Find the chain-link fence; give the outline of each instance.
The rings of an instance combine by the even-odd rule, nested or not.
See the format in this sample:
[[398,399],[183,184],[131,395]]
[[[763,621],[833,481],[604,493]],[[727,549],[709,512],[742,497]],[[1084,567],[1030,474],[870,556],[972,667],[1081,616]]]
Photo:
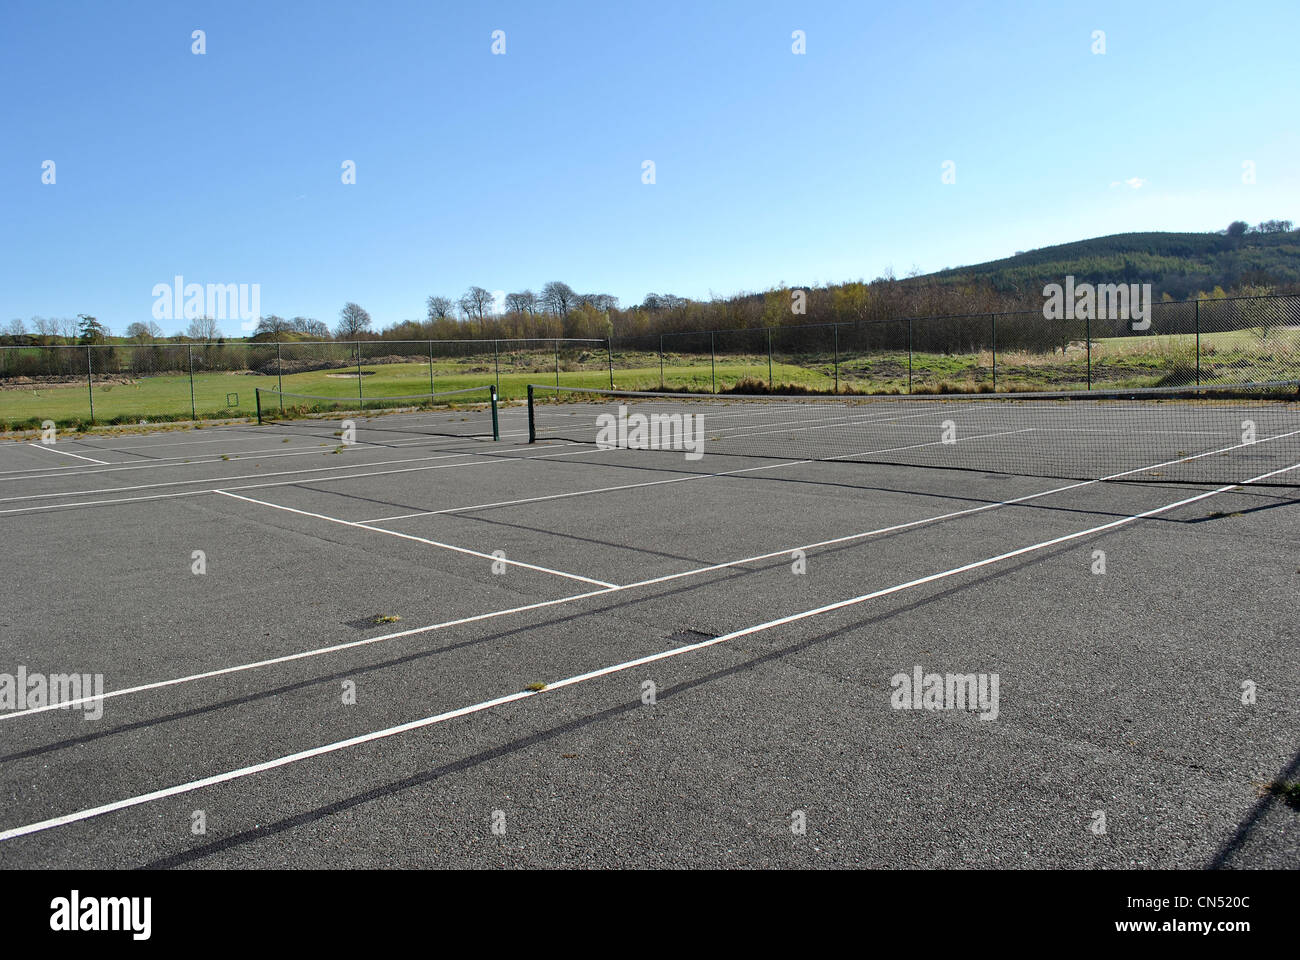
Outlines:
[[1047,318],[1042,311],[898,319],[698,332],[615,340],[612,345],[614,380],[619,388],[751,392],[813,390],[821,392],[926,393],[1103,389],[1221,383],[1245,383],[1300,379],[1300,298],[1290,295],[1154,303],[1142,320],[1124,310],[1104,319],[1093,316]]
[[1042,311],[670,333],[609,341],[586,339],[236,343],[170,343],[63,346],[20,345],[0,347],[0,427],[35,426],[47,419],[63,424],[251,416],[255,410],[255,388],[319,396],[398,396],[495,384],[504,402],[524,398],[527,383],[628,389],[712,392],[795,391],[885,393],[1003,392],[1244,383],[1300,379],[1300,296],[1271,296],[1154,303],[1144,320],[1129,317],[1048,319]]
[[98,423],[129,424],[154,421],[227,418],[255,415],[257,389],[325,397],[412,395],[496,383],[503,399],[523,399],[528,382],[544,381],[576,386],[607,386],[611,381],[608,345],[605,340],[547,340],[176,343],[25,346],[0,346],[0,429],[37,426],[47,419],[63,425]]

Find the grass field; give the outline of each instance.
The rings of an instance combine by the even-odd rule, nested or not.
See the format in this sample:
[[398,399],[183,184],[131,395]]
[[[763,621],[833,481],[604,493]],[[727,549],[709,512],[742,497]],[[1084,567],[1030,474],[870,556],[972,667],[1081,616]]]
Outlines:
[[[831,392],[837,387],[864,392],[945,392],[986,391],[995,388],[992,351],[964,354],[914,353],[893,351],[840,355],[837,381],[835,359],[829,352],[778,356],[770,364],[766,355],[724,355],[666,353],[662,360],[655,352],[615,352],[613,381],[616,388],[636,390],[724,390],[745,379]],[[223,418],[254,415],[256,388],[328,397],[357,396],[358,378],[352,367],[270,376],[241,371],[196,373],[192,380],[187,374],[163,374],[93,384],[94,421],[104,423]],[[1195,338],[1191,335],[1094,339],[1090,348],[1078,341],[1050,353],[1008,351],[997,353],[996,387],[999,391],[1081,389],[1091,381],[1094,388],[1185,384],[1197,380]],[[1239,382],[1300,378],[1300,331],[1237,331],[1202,335],[1199,376],[1202,382]],[[32,428],[49,419],[63,427],[78,427],[91,422],[90,397],[85,382],[36,383],[0,389],[0,428]],[[427,362],[362,364],[361,390],[370,397],[430,393],[430,366]],[[435,360],[431,388],[440,391],[488,384],[498,380],[491,356]],[[523,399],[528,383],[556,383],[555,366],[535,357],[531,363],[502,364],[498,383],[503,400]],[[609,388],[610,374],[604,354],[584,354],[579,362],[562,361],[557,380],[563,386]]]

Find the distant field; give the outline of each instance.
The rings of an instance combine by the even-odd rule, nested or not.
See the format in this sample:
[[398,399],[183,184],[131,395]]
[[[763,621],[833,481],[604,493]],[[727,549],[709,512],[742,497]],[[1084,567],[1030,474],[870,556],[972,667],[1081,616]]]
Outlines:
[[[994,389],[992,351],[964,354],[914,353],[910,359],[904,350],[869,353],[846,353],[839,355],[838,388],[867,392],[956,392]],[[713,364],[708,354],[666,353],[662,362],[655,352],[614,352],[614,386],[632,390],[725,389],[746,378],[766,383],[770,379],[767,355],[722,355]],[[1098,338],[1091,343],[1092,387],[1129,387],[1190,383],[1197,377],[1194,335]],[[1285,329],[1264,336],[1253,330],[1202,334],[1200,376],[1203,383],[1300,378],[1300,332]],[[190,419],[191,411],[190,377],[184,374],[168,374],[94,383],[94,419],[100,423]],[[1088,347],[1076,340],[1052,352],[998,351],[996,387],[999,391],[1080,389],[1088,385]],[[84,381],[0,389],[0,427],[32,427],[47,419],[67,427],[90,422],[90,406]],[[255,414],[255,389],[275,390],[279,378],[246,372],[195,373],[193,410],[202,420]],[[427,362],[362,364],[361,388],[368,397],[429,393],[430,368]],[[770,372],[772,381],[830,393],[838,384],[833,354],[812,352],[774,356]],[[356,396],[358,378],[351,367],[283,375],[284,391],[331,397]],[[495,382],[493,359],[481,357],[435,360],[432,389],[445,391]],[[503,361],[499,382],[504,400],[523,399],[528,383],[555,383],[555,368],[542,360],[508,367]],[[560,385],[599,388],[610,386],[610,376],[604,355],[584,354],[580,363],[561,362]]]

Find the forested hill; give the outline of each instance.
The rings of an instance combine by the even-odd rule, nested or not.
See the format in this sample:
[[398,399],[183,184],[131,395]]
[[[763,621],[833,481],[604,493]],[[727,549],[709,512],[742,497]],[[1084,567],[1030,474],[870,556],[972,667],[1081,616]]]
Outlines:
[[1271,231],[1230,231],[1222,233],[1183,233],[1159,232],[1118,234],[1019,252],[1008,258],[936,272],[916,279],[945,284],[985,283],[1001,293],[1014,295],[1040,291],[1043,285],[1071,274],[1080,282],[1151,282],[1156,295],[1167,294],[1174,299],[1187,299],[1217,286],[1229,291],[1243,287],[1300,283],[1300,231],[1275,229],[1290,223],[1277,223]]

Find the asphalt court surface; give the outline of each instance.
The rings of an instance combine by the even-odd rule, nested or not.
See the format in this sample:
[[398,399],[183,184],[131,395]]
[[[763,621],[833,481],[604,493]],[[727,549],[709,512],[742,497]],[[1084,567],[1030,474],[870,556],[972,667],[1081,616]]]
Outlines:
[[[501,408],[501,441],[428,435],[438,415],[399,414],[358,421],[357,445],[340,447],[336,421],[109,434],[55,443],[0,442],[0,514],[7,588],[0,596],[0,674],[102,674],[104,698],[72,708],[0,710],[0,865],[10,868],[732,866],[757,867],[1293,867],[1300,864],[1300,813],[1267,785],[1300,779],[1300,677],[1296,665],[1299,489],[1079,482],[958,471],[626,450],[567,443],[528,444],[525,410]],[[891,677],[922,671],[998,676],[998,710],[894,710]]]

